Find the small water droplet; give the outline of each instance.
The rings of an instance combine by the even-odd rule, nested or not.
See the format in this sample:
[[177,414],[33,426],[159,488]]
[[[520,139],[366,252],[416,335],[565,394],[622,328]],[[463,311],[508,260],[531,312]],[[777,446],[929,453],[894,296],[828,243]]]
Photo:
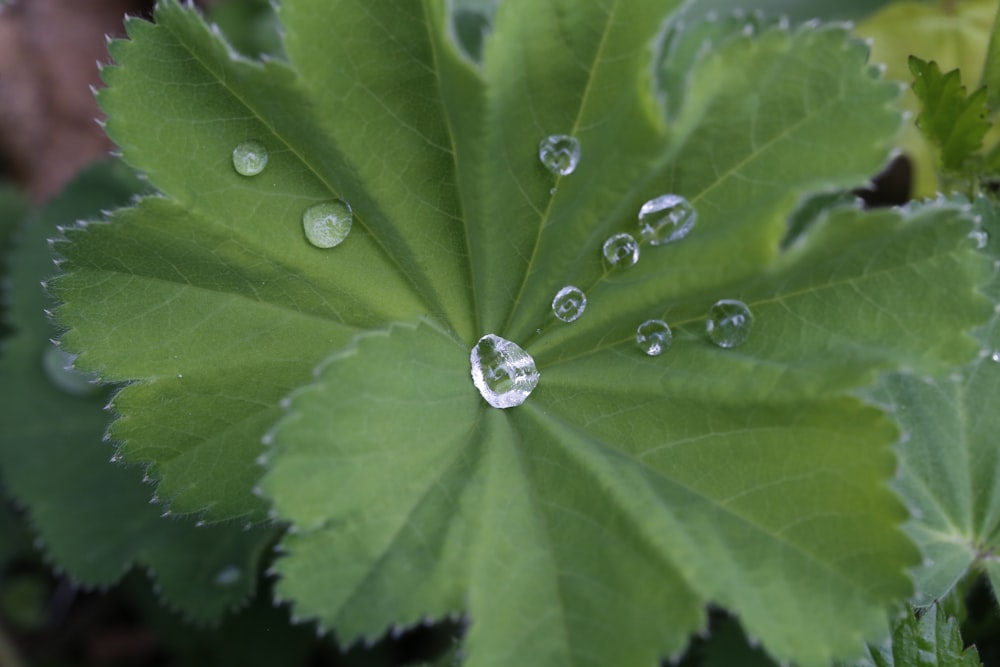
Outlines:
[[579,141],[574,137],[567,135],[551,135],[544,138],[539,145],[539,159],[546,168],[554,174],[565,176],[573,173],[579,161],[581,152]]
[[653,320],[644,321],[637,329],[636,340],[639,347],[649,356],[656,356],[667,351],[671,347],[672,341],[672,332],[668,324],[661,320]]
[[723,299],[717,302],[711,307],[706,325],[707,334],[713,343],[724,348],[732,348],[745,342],[749,335],[753,321],[753,316],[746,304],[738,300]]
[[994,351],[990,357],[993,362],[995,362],[1000,363],[1000,351]]
[[213,578],[213,582],[215,585],[225,587],[230,586],[238,582],[242,577],[242,569],[235,565],[228,565],[217,572]]
[[535,388],[539,380],[540,376],[533,359],[524,349],[511,341],[489,333],[482,337],[472,349],[470,355],[471,373],[474,384],[488,404],[494,407],[503,409],[521,405]]
[[641,235],[652,245],[662,245],[680,240],[686,236],[692,229],[697,219],[697,213],[693,207],[684,197],[673,194],[666,194],[648,201],[642,205],[638,217]]
[[244,176],[255,176],[263,171],[268,161],[268,152],[265,146],[261,142],[254,140],[251,140],[240,143],[233,151],[232,156],[232,162],[235,170],[240,174]]
[[567,323],[572,322],[579,318],[583,313],[587,304],[587,300],[583,291],[576,287],[572,286],[565,286],[557,292],[552,302],[552,309],[555,316],[559,319]]
[[975,229],[968,233],[968,238],[970,239],[977,250],[982,250],[987,246],[989,239],[989,234],[985,230],[979,229]]
[[638,262],[640,250],[639,244],[633,236],[627,233],[619,233],[608,238],[603,245],[603,256],[611,266],[631,267]]
[[314,205],[307,209],[303,215],[303,226],[308,241],[313,245],[319,248],[332,248],[343,242],[350,232],[353,219],[352,209],[348,203],[338,199]]
[[73,367],[76,356],[69,353],[51,343],[45,350],[42,356],[42,364],[45,372],[52,384],[65,393],[82,397],[93,396],[101,390],[97,374],[85,373]]

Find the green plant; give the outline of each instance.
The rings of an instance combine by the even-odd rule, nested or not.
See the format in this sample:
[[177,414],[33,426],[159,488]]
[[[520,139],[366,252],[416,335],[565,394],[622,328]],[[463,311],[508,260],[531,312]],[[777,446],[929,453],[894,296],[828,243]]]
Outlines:
[[[265,545],[282,530],[275,596],[346,644],[433,619],[466,614],[465,665],[647,665],[680,652],[706,623],[706,603],[721,605],[776,659],[814,666],[856,657],[892,630],[892,610],[940,599],[975,568],[991,569],[997,525],[990,499],[991,413],[975,404],[994,392],[992,317],[991,246],[977,234],[997,227],[991,201],[939,200],[895,210],[862,211],[838,195],[862,184],[884,164],[899,126],[898,89],[866,64],[866,49],[839,26],[789,25],[756,17],[685,22],[675,2],[377,2],[285,1],[279,11],[288,61],[249,61],[232,53],[194,11],[169,0],[157,7],[156,24],[131,20],[128,41],[113,42],[100,100],[121,155],[159,190],[93,223],[67,229],[56,245],[63,274],[50,282],[64,346],[80,368],[120,386],[111,398],[116,459],[147,465],[159,501],[173,513],[257,527],[206,538],[248,573]],[[530,354],[541,378],[523,404],[505,410],[488,406],[470,379],[470,352],[487,333],[513,341]],[[683,196],[698,216],[691,231],[664,245],[642,242],[634,267],[602,259],[604,241],[618,232],[639,235],[638,211],[667,194]],[[713,345],[705,321],[714,302],[739,299],[753,313],[749,337],[736,347]],[[343,208],[348,203],[354,224],[342,244],[324,249],[307,243],[302,216],[317,204]],[[539,142],[555,134],[579,141],[580,163],[558,175],[539,162]],[[661,318],[674,331],[671,350],[649,357],[636,344],[637,324]],[[588,304],[579,320],[565,323],[552,314],[552,297],[566,284],[582,287]],[[38,469],[7,483],[36,512],[49,492]],[[187,609],[214,611],[234,602],[203,582],[187,581],[203,597]],[[250,142],[268,152],[266,166],[233,165],[233,150]],[[967,458],[938,460],[943,427],[966,445]],[[141,559],[154,537],[143,537],[112,564]],[[904,619],[895,628],[899,645],[918,641],[915,623]],[[23,339],[38,355],[44,328]],[[155,568],[169,573],[176,555]]]

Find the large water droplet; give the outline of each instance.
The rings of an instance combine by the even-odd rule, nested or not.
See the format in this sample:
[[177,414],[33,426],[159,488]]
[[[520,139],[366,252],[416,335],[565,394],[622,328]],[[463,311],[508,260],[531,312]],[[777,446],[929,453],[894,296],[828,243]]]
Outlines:
[[232,160],[234,168],[239,174],[246,176],[253,176],[261,173],[264,169],[268,161],[268,152],[265,146],[261,142],[254,140],[250,140],[240,143],[233,151],[232,156]]
[[645,321],[637,327],[636,341],[638,345],[647,355],[656,356],[668,350],[672,343],[672,332],[668,324],[661,320],[654,320]]
[[724,348],[732,348],[745,342],[749,336],[753,321],[753,315],[746,304],[738,300],[723,299],[717,302],[711,307],[706,325],[707,334],[713,343]]
[[539,145],[539,159],[548,170],[557,175],[565,176],[573,173],[579,161],[581,152],[579,141],[574,137],[567,135],[551,135],[544,138]]
[[85,373],[74,368],[75,355],[70,354],[55,345],[48,345],[42,356],[42,364],[45,372],[50,381],[59,389],[71,395],[84,397],[96,395],[102,389],[98,383],[96,374]]
[[348,203],[338,199],[317,204],[307,209],[303,215],[303,225],[307,239],[313,245],[320,248],[329,248],[339,245],[350,234],[353,218],[352,209]]
[[488,334],[482,337],[472,349],[470,355],[471,372],[473,381],[483,398],[493,407],[504,409],[517,406],[524,402],[537,385],[540,376],[533,359],[525,350],[513,342],[492,334]]
[[583,291],[576,287],[572,286],[565,286],[557,292],[552,302],[552,309],[555,316],[559,319],[565,322],[572,322],[579,318],[583,313],[587,304],[587,300]]
[[633,236],[627,233],[619,233],[608,238],[603,245],[603,255],[610,265],[614,266],[629,267],[635,265],[639,258],[640,249],[639,244]]
[[643,237],[652,245],[662,245],[680,240],[690,232],[697,219],[697,213],[693,207],[684,197],[674,194],[666,194],[643,203],[638,216],[640,231]]

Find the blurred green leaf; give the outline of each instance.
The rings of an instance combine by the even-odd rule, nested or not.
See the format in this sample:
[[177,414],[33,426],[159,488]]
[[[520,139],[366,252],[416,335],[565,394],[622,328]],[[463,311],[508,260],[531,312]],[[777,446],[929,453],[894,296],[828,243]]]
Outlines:
[[[64,382],[57,386],[43,367],[43,357],[54,349],[49,341],[56,333],[42,310],[51,303],[38,283],[55,269],[46,239],[56,235],[60,226],[97,215],[102,208],[123,204],[143,188],[123,166],[104,164],[85,173],[23,227],[16,241],[17,252],[10,261],[11,285],[6,298],[16,333],[4,341],[0,365],[0,378],[6,389],[0,402],[0,467],[7,489],[26,505],[28,515],[53,566],[88,587],[109,586],[132,566],[149,569],[166,604],[202,622],[216,619],[226,610],[245,601],[254,590],[258,565],[263,549],[275,536],[268,526],[245,531],[241,524],[196,527],[196,518],[161,519],[162,510],[149,503],[152,488],[142,483],[139,469],[126,470],[108,463],[113,449],[101,439],[110,416],[102,409],[109,392],[93,384],[90,392],[67,393]],[[75,373],[69,369],[49,368],[49,372]]]
[[928,140],[938,147],[942,169],[954,172],[961,172],[976,152],[982,147],[983,139],[991,126],[987,120],[986,89],[981,88],[968,95],[961,81],[961,72],[955,69],[943,75],[936,62],[925,62],[912,55],[909,60],[909,66],[914,78],[913,91],[921,102],[921,110],[916,119],[917,126]]
[[896,626],[890,643],[871,650],[869,659],[857,662],[855,667],[982,667],[975,647],[964,648],[958,624],[954,619],[948,618],[942,608],[936,605],[915,614],[908,613],[900,619]]

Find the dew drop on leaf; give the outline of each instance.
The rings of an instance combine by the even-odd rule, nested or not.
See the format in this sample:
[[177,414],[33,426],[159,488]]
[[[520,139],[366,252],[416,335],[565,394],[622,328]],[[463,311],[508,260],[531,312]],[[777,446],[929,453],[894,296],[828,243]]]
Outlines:
[[581,152],[579,141],[574,137],[567,135],[551,135],[544,138],[539,145],[539,159],[548,170],[557,175],[565,176],[573,173],[579,161]]
[[666,194],[645,202],[642,206],[638,216],[640,231],[642,235],[650,244],[658,246],[677,241],[685,237],[692,229],[697,219],[697,213],[694,208],[684,197],[674,194]]
[[974,229],[973,231],[969,232],[968,237],[972,242],[974,246],[977,250],[982,250],[987,246],[989,239],[989,234],[985,230],[979,229]]
[[567,323],[572,322],[579,318],[583,313],[586,307],[587,303],[586,295],[579,288],[572,286],[565,286],[557,292],[552,302],[552,309],[555,316],[559,319]]
[[633,236],[627,233],[619,233],[608,238],[603,245],[603,255],[607,262],[612,266],[630,267],[636,264],[639,258],[640,249],[639,244]]
[[753,321],[753,315],[746,304],[738,300],[723,299],[717,302],[711,307],[706,325],[707,334],[713,343],[724,348],[732,348],[745,342],[749,335]]
[[533,358],[522,348],[513,342],[493,334],[489,334],[482,337],[472,349],[470,355],[471,373],[474,384],[488,404],[493,407],[503,409],[521,405],[535,388],[540,377]]
[[319,248],[332,248],[343,242],[350,232],[353,219],[352,209],[348,203],[338,199],[317,204],[310,207],[303,213],[303,226],[308,241],[313,245]]
[[636,340],[637,344],[641,350],[650,356],[656,356],[668,350],[672,343],[672,332],[668,324],[661,320],[652,319],[644,322],[637,327]]
[[268,161],[268,152],[265,146],[261,142],[254,140],[251,140],[240,143],[233,151],[232,156],[232,160],[234,168],[238,173],[244,176],[255,176],[263,171]]
[[42,365],[47,376],[53,385],[65,393],[80,397],[92,396],[99,392],[101,387],[98,383],[96,374],[89,374],[78,370],[73,367],[75,356],[54,345],[49,345],[42,356]]
[[993,362],[995,362],[1000,363],[1000,351],[993,351],[990,357]]
[[213,583],[218,586],[225,587],[230,586],[238,582],[242,576],[242,571],[238,566],[232,565],[228,565],[217,572],[213,579]]

